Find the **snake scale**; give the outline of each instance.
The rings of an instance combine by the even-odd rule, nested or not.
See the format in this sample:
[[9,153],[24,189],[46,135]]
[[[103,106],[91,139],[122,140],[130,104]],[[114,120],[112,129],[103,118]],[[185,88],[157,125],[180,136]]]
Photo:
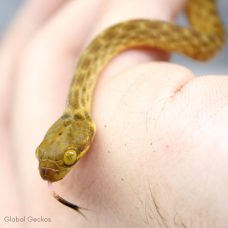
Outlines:
[[109,28],[104,31],[95,38],[85,50],[80,59],[75,72],[69,91],[65,109],[62,116],[55,122],[47,132],[42,142],[36,150],[36,156],[39,161],[39,169],[41,177],[49,182],[49,187],[53,195],[57,200],[82,214],[79,209],[81,208],[66,201],[55,193],[51,183],[63,179],[76,163],[86,152],[90,146],[94,138],[96,130],[96,126],[91,118],[90,113],[93,90],[99,75],[103,69],[111,59],[119,53],[129,48],[138,47],[157,48],[168,51],[174,51],[200,61],[208,60],[220,51],[224,45],[226,40],[225,30],[219,17],[215,0],[189,0],[186,5],[186,12],[192,28],[188,28],[165,22],[153,20],[133,20],[120,23]]

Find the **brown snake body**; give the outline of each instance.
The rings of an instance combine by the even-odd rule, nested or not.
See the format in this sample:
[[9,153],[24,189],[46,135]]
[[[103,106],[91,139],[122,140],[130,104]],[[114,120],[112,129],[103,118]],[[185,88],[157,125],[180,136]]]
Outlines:
[[46,134],[42,142],[36,151],[36,156],[39,161],[39,169],[41,177],[49,182],[50,187],[54,197],[66,205],[80,212],[79,207],[66,201],[57,195],[52,188],[51,182],[59,181],[69,172],[79,159],[83,156],[90,146],[95,136],[96,126],[90,116],[91,103],[94,86],[100,73],[110,60],[119,53],[127,49],[134,47],[140,47],[157,48],[168,51],[175,51],[197,60],[208,60],[221,50],[225,43],[226,37],[223,25],[218,15],[215,0],[191,0],[187,3],[186,10],[192,28],[188,28],[169,23],[152,20],[135,20],[123,22],[107,29],[97,36],[84,52],[78,64],[69,91],[66,106],[63,114],[51,127]]

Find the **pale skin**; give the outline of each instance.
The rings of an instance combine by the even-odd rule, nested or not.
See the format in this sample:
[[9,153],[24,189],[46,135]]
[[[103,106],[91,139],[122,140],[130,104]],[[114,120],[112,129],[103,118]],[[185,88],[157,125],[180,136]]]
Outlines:
[[[92,106],[92,116],[97,126],[97,133],[91,148],[63,180],[54,184],[56,191],[67,200],[80,206],[92,209],[84,212],[89,222],[73,210],[63,206],[52,197],[48,190],[47,183],[40,178],[35,155],[35,149],[52,123],[62,114],[73,71],[80,54],[93,37],[105,28],[120,21],[142,17],[171,21],[183,6],[184,1],[173,0],[153,1],[110,1],[100,0],[72,1],[64,4],[62,0],[43,1],[35,0],[23,9],[19,16],[6,33],[0,49],[0,127],[1,158],[5,161],[0,167],[1,183],[1,215],[16,217],[31,216],[35,218],[51,218],[51,222],[35,223],[11,223],[11,227],[62,227],[67,224],[67,227],[227,227],[228,188],[227,184],[228,114],[228,77],[214,75],[197,78],[190,70],[180,66],[155,60],[168,61],[168,54],[162,51],[141,49],[128,51],[117,56],[106,68],[101,75],[95,88]],[[6,223],[1,218],[2,228]]]

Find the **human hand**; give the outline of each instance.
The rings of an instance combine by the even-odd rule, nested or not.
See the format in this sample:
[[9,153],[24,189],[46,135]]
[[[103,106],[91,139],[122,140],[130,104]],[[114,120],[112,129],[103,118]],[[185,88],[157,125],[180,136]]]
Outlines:
[[[23,12],[6,36],[2,44],[0,60],[1,79],[1,132],[2,158],[6,161],[1,168],[1,180],[4,180],[3,197],[6,195],[2,214],[23,216],[37,218],[51,218],[51,222],[26,222],[26,226],[69,227],[165,227],[185,226],[202,227],[226,227],[227,195],[227,157],[225,152],[227,148],[227,82],[226,77],[212,76],[197,78],[187,68],[167,63],[144,63],[154,60],[168,60],[168,53],[156,50],[135,49],[127,51],[117,56],[106,68],[101,75],[95,88],[92,106],[92,116],[97,126],[97,133],[92,147],[68,175],[61,181],[54,184],[57,192],[64,198],[83,207],[94,209],[94,211],[84,211],[90,223],[74,211],[65,207],[53,199],[47,188],[47,183],[40,178],[35,155],[35,150],[49,127],[63,112],[67,93],[76,63],[86,45],[104,28],[123,20],[143,17],[171,21],[183,5],[185,1],[147,1],[143,3],[129,1],[124,4],[120,1],[108,2],[104,0],[88,1],[72,1],[59,8],[63,1],[49,1],[49,7],[37,0],[32,3]],[[12,203],[7,203],[11,197]],[[18,226],[24,223],[12,224]],[[13,76],[13,81],[8,80]]]

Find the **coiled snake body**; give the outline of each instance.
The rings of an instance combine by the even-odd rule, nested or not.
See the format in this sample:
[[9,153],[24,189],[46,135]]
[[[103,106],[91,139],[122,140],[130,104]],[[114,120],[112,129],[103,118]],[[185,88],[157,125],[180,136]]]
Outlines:
[[63,114],[51,127],[46,134],[42,142],[36,150],[36,156],[39,161],[39,169],[41,177],[49,182],[49,186],[55,198],[70,207],[76,210],[80,213],[79,207],[68,202],[63,199],[55,193],[50,182],[55,182],[61,180],[69,172],[79,159],[83,156],[90,146],[94,138],[96,130],[96,126],[90,116],[90,110],[93,90],[99,74],[108,62],[116,55],[122,51],[134,47],[155,47],[163,50],[179,52],[196,60],[208,60],[221,50],[225,43],[226,37],[224,28],[218,14],[215,0],[190,0],[186,6],[186,11],[192,28],[188,28],[169,23],[152,20],[135,20],[123,22],[107,29],[96,37],[92,43],[88,46],[81,57],[75,72],[69,91],[67,99],[66,107]]

